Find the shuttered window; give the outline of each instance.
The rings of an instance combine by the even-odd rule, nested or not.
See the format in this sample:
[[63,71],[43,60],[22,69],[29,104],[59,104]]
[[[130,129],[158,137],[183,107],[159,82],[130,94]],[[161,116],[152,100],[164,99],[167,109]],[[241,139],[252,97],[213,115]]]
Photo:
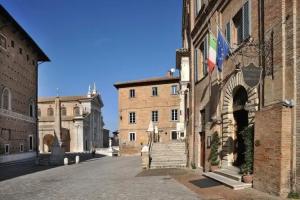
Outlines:
[[194,55],[194,77],[196,83],[198,80],[198,50],[199,49],[195,48]]
[[250,35],[250,17],[249,12],[250,14],[249,9],[249,1],[248,1],[244,4],[243,9],[243,39],[245,39],[249,37]]
[[203,60],[202,63],[203,61],[202,67],[203,65],[203,76],[204,76],[208,73],[207,69],[207,65],[208,51],[208,42],[207,35],[204,39],[203,44],[202,56]]
[[229,45],[230,43],[231,45],[231,24],[229,21],[226,25],[225,31],[226,39]]

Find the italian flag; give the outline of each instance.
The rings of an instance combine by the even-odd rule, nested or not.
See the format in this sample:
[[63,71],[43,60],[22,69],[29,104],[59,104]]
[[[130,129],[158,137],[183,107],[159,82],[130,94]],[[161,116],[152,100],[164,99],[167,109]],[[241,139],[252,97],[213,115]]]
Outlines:
[[211,74],[212,73],[215,67],[216,63],[216,59],[217,43],[216,39],[210,32],[209,37],[209,41],[208,58],[208,70]]

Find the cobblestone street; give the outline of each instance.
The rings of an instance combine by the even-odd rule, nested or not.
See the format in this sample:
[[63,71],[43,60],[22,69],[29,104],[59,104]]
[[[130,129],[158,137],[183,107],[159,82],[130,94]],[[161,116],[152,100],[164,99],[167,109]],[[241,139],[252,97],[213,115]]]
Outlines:
[[82,200],[87,199],[105,199],[109,200],[124,199],[182,199],[186,200],[193,199],[199,199],[199,197],[184,186],[167,176],[136,176],[141,173],[140,161],[140,157],[106,157],[88,161],[77,165],[64,166],[41,171],[0,182],[0,199],[10,200],[27,199],[33,200],[38,199],[78,199]]

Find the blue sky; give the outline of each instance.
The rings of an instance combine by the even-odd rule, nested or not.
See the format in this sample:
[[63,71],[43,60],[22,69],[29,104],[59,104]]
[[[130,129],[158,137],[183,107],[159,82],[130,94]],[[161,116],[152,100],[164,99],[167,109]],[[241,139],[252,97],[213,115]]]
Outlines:
[[175,66],[175,49],[181,47],[181,24],[182,0],[0,0],[0,2],[39,45],[52,61],[39,66],[39,96],[56,96],[56,88],[60,89],[60,95],[83,95],[87,93],[88,85],[95,81],[104,103],[103,113],[106,127],[112,131],[118,129],[118,111],[117,92],[112,83],[120,81],[132,80],[165,75],[166,71]]

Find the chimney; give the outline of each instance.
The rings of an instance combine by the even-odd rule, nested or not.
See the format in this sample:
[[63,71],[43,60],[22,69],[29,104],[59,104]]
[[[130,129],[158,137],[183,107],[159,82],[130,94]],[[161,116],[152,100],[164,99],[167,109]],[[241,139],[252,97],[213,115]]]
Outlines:
[[166,76],[169,77],[173,77],[173,73],[170,69],[168,72],[167,70]]

